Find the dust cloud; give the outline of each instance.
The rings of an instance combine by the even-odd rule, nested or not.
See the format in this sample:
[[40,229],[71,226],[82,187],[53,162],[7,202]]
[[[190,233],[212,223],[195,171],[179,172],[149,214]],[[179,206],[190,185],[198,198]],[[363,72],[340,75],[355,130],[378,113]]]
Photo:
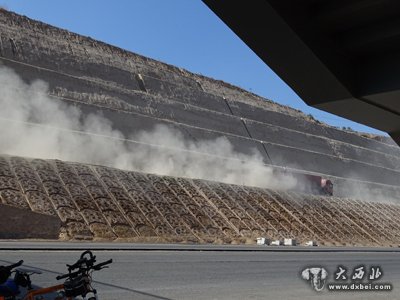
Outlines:
[[262,156],[255,148],[250,155],[236,152],[230,142],[224,136],[213,140],[193,141],[185,140],[181,132],[162,125],[157,125],[150,131],[140,131],[128,137],[114,129],[111,122],[100,115],[91,114],[85,115],[76,107],[67,104],[49,96],[47,84],[41,80],[26,84],[14,71],[0,66],[0,81],[2,85],[0,92],[0,153],[19,156],[48,159],[55,159],[108,166],[121,169],[173,176],[203,179],[235,184],[282,189],[290,189],[296,186],[296,179],[289,175],[276,175],[270,167],[264,165]]

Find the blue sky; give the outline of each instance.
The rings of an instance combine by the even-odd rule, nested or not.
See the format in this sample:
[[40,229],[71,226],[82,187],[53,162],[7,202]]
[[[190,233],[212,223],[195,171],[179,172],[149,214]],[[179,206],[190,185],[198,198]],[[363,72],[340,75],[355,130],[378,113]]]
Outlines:
[[199,0],[71,0],[67,1],[41,0],[30,1],[26,0],[0,0],[0,5],[7,9],[40,21],[100,40],[142,55],[184,68],[192,72],[222,80],[238,86],[279,103],[299,109],[307,114],[311,113],[315,118],[332,125],[350,127],[359,131],[383,134],[382,132],[309,107],[218,18],[208,7]]

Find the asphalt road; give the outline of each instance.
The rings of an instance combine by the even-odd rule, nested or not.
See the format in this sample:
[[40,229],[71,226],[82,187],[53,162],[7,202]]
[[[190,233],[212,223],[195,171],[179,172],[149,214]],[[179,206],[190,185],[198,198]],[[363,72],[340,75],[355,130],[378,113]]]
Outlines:
[[[322,252],[306,251],[245,251],[256,247],[237,246],[233,247],[217,246],[213,252],[213,246],[203,246],[202,251],[191,251],[187,249],[173,250],[182,246],[169,245],[170,249],[165,249],[167,245],[147,245],[151,250],[142,250],[146,245],[129,245],[137,249],[109,250],[103,250],[107,245],[112,249],[116,244],[99,244],[89,244],[99,248],[94,251],[99,261],[113,258],[114,262],[111,267],[94,274],[95,286],[99,292],[99,298],[112,300],[121,299],[336,299],[400,299],[400,253],[387,249],[377,252],[378,249],[360,249],[356,252],[350,252],[350,248],[342,248],[348,252],[327,250]],[[325,290],[319,293],[312,290],[309,283],[301,278],[300,273],[305,267],[322,266],[328,271],[328,282],[334,282],[334,274],[340,264],[347,269],[350,277],[354,267],[364,265],[369,272],[369,266],[379,266],[383,274],[376,282],[393,284],[393,292],[368,292],[364,291],[342,292],[332,292]],[[33,282],[41,286],[56,283],[55,276],[66,271],[65,264],[74,262],[81,252],[69,249],[63,250],[59,248],[51,250],[38,249],[32,250],[32,244],[22,244],[10,243],[30,250],[5,249],[4,243],[0,243],[0,265],[25,259],[25,267],[35,267],[41,269],[44,274],[33,277]],[[46,244],[33,243],[38,248],[46,248]],[[199,250],[193,246],[190,250]]]

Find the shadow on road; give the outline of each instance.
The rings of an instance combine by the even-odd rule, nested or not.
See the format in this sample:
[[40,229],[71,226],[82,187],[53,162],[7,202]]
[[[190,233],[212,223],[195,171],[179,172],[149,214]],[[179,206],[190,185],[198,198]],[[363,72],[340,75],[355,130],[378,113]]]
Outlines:
[[[146,299],[151,299],[168,300],[172,300],[174,299],[164,297],[141,291],[125,287],[107,283],[93,280],[93,283],[122,290],[141,295],[142,296],[146,296]],[[64,273],[57,272],[43,268],[28,265],[24,264],[24,267],[40,270],[44,272],[45,272],[58,275],[62,275]],[[0,260],[0,262],[4,262],[3,263],[8,265],[16,262],[13,262],[4,260]],[[39,288],[38,286],[34,286],[35,288]]]

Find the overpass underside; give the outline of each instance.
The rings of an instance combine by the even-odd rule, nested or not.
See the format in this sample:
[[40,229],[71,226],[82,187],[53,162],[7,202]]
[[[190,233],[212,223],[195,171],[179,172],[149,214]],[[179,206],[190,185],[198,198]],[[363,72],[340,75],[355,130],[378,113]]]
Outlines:
[[203,0],[233,31],[309,105],[357,122],[389,133],[396,142],[400,144],[400,78],[399,74],[400,58],[399,52],[400,46],[400,3],[395,0],[376,1],[372,0],[329,1],[307,0],[296,1],[284,0],[259,0],[247,4],[231,1]]

